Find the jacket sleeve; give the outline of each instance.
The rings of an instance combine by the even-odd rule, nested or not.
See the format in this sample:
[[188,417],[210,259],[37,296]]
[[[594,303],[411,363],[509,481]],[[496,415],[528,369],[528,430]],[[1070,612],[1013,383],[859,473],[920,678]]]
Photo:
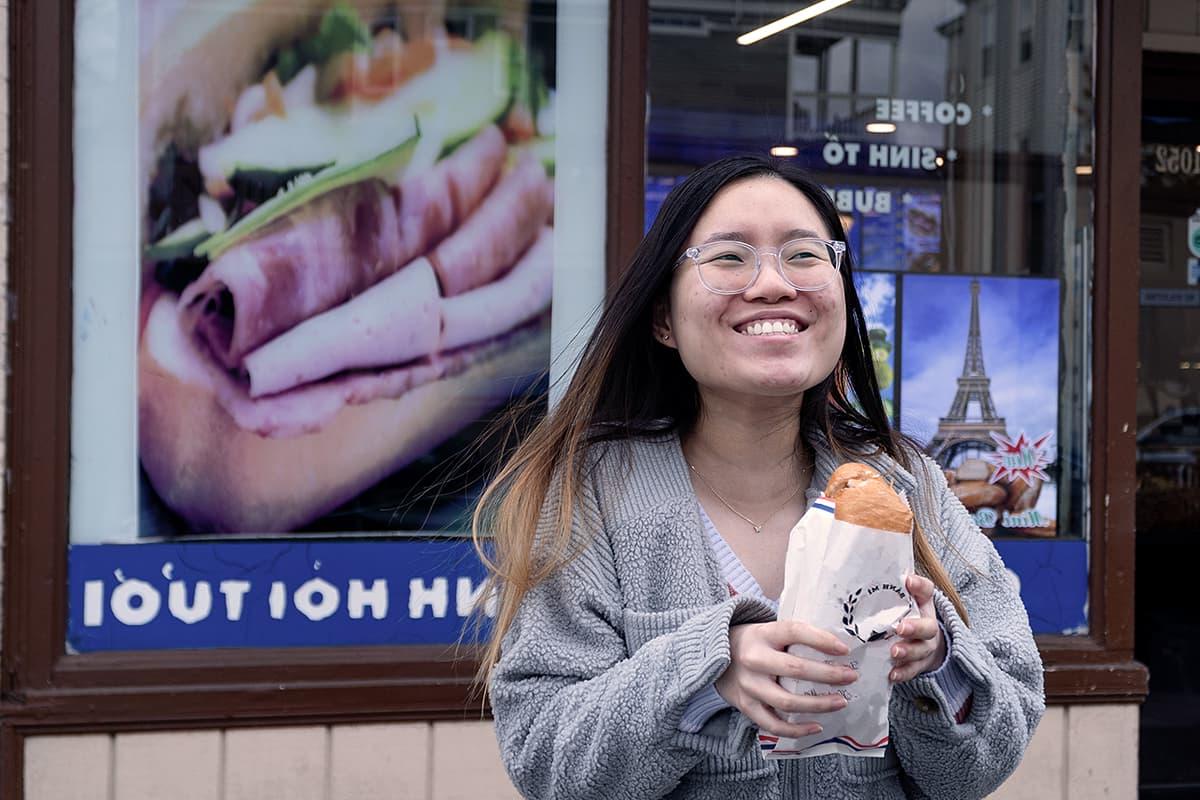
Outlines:
[[956,705],[932,674],[922,675],[895,688],[889,710],[893,740],[899,757],[920,798],[981,798],[995,790],[1017,767],[1044,711],[1043,668],[1026,613],[1015,586],[992,543],[980,531],[946,483],[940,470],[931,464],[925,474],[939,503],[942,529],[949,547],[943,559],[971,619],[968,627],[945,595],[935,592],[936,611],[949,639],[950,659],[970,685],[970,702],[955,719]]
[[[690,698],[721,675],[730,660],[729,625],[772,619],[770,609],[749,598],[733,598],[715,605],[658,614],[624,610],[612,552],[594,494],[586,488],[573,522],[575,539],[583,543],[580,555],[526,595],[513,624],[502,639],[502,652],[489,686],[501,755],[513,783],[527,798],[653,798],[665,795],[707,754],[731,754],[751,745],[754,731],[730,711],[714,733],[713,721],[699,734],[677,729]],[[627,644],[625,621],[631,615],[638,618],[645,643]],[[558,509],[552,496],[543,511],[539,537]]]

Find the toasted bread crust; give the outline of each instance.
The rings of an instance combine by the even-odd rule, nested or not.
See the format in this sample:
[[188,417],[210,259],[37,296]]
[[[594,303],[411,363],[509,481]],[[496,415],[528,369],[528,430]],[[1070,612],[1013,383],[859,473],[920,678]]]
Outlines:
[[911,534],[913,522],[912,512],[905,502],[875,470],[865,464],[851,462],[842,465],[831,475],[824,494],[835,501],[835,519],[861,526],[880,530]]

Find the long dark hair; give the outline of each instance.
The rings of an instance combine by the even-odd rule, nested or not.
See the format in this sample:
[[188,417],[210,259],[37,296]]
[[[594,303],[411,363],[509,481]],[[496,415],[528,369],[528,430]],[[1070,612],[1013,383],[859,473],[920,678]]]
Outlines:
[[[473,518],[473,531],[479,553],[489,567],[497,601],[497,618],[479,672],[483,680],[498,658],[501,637],[508,630],[526,593],[569,560],[580,543],[571,541],[571,520],[576,507],[585,449],[599,440],[639,437],[692,429],[701,410],[697,385],[674,350],[657,344],[652,329],[656,306],[666,299],[676,262],[701,214],[721,188],[745,178],[767,176],[787,181],[811,201],[834,240],[846,240],[839,214],[825,190],[790,162],[753,155],[725,158],[700,169],[672,189],[607,301],[560,402],[522,442],[485,491]],[[918,447],[890,425],[880,395],[864,316],[853,281],[853,257],[847,251],[840,274],[844,292],[847,319],[844,346],[834,372],[804,394],[800,415],[801,430],[820,429],[835,453],[848,458],[885,453],[910,469]],[[949,578],[919,527],[913,532],[916,565],[967,615]],[[552,481],[559,496],[552,520],[539,520]]]

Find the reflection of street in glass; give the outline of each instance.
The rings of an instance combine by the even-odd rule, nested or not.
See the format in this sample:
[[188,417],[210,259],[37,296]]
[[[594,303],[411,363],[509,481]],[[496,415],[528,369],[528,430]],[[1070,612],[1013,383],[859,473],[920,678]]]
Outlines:
[[1192,406],[1168,412],[1144,426],[1137,434],[1138,499],[1137,512],[1139,530],[1160,526],[1188,524],[1200,514],[1200,407]]

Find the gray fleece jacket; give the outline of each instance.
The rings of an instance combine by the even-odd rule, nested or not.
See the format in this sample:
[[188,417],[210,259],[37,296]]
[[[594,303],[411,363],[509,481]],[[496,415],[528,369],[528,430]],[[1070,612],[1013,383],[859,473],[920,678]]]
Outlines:
[[[813,799],[862,798],[980,798],[992,791],[1015,769],[1044,709],[1042,666],[1019,595],[994,548],[949,489],[938,465],[923,457],[916,477],[887,457],[863,458],[907,495],[922,526],[950,574],[971,618],[969,628],[940,591],[934,596],[938,615],[951,642],[951,657],[971,682],[974,699],[966,719],[958,725],[936,681],[926,675],[894,687],[889,712],[891,741],[886,758],[823,757],[766,762],[758,752],[753,724],[735,708],[719,712],[696,734],[678,730],[687,702],[722,673],[730,662],[729,626],[771,620],[774,613],[757,599],[730,595],[704,533],[678,437],[669,435],[595,447],[573,526],[581,555],[529,593],[507,635],[490,686],[500,752],[513,782],[527,798],[632,798]],[[821,435],[808,433],[816,456],[814,484],[822,487],[838,464]],[[538,535],[548,531],[559,501],[552,488],[544,507]]]

